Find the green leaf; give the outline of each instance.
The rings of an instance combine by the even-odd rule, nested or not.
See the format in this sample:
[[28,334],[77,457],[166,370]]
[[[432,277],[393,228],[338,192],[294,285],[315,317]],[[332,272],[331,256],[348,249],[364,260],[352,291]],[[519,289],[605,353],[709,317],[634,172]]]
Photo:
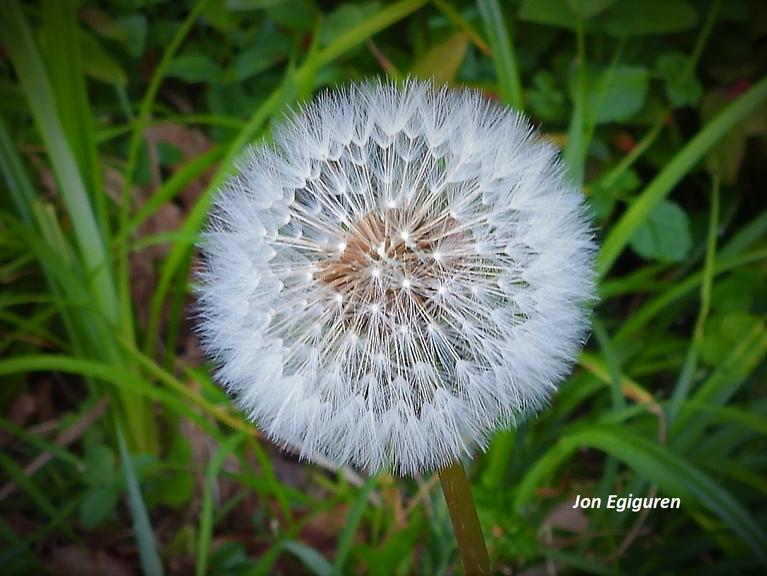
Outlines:
[[[735,271],[716,283],[713,287],[711,295],[711,309],[722,315],[733,312],[748,312],[764,291],[764,285],[762,275],[756,274],[751,269]],[[767,216],[767,212],[763,215]]]
[[666,94],[669,100],[675,107],[694,106],[698,104],[702,95],[703,89],[701,84],[696,77],[692,74],[690,57],[678,52],[670,52],[662,55],[657,59],[656,66],[661,77],[664,81]]
[[143,54],[146,45],[147,29],[147,20],[145,15],[141,13],[136,13],[117,18],[117,23],[125,32],[127,39],[125,43],[125,49],[132,57],[136,58]]
[[239,11],[262,10],[271,7],[288,3],[288,0],[225,0],[225,6],[230,10],[235,11]]
[[175,77],[190,83],[206,83],[218,81],[221,77],[221,69],[207,56],[203,54],[182,54],[173,59],[168,68],[166,75],[170,77]]
[[336,38],[348,30],[359,25],[376,13],[379,8],[379,2],[367,2],[363,3],[344,3],[324,18],[320,27],[319,38],[321,46],[326,46],[333,42]]
[[[246,144],[252,141],[275,110],[289,102],[286,88],[288,78],[284,78],[282,83],[269,96],[262,100],[242,129],[230,143],[223,161],[197,202],[190,211],[181,230],[182,234],[197,235],[206,215],[215,190],[220,186],[232,169],[233,163]],[[291,75],[301,80],[318,68],[333,61],[353,47],[408,16],[426,4],[427,0],[399,0],[384,7],[368,19],[337,37],[332,44],[318,52],[312,62],[305,63]],[[148,327],[147,350],[153,350],[161,313],[166,309],[167,297],[174,279],[182,273],[186,274],[184,266],[189,260],[192,246],[184,242],[179,242],[174,244],[164,263],[163,270],[152,298],[150,317]]]
[[609,9],[605,21],[605,28],[608,33],[620,37],[665,34],[684,31],[694,28],[698,21],[697,14],[691,4],[685,0],[620,0]]
[[207,572],[209,554],[213,533],[213,503],[214,493],[218,487],[218,477],[226,459],[245,438],[241,433],[230,437],[218,447],[213,457],[208,464],[205,475],[205,482],[202,509],[200,516],[200,526],[198,536],[197,551],[196,576],[204,576]]
[[750,314],[742,312],[734,312],[715,316],[706,323],[704,336],[697,346],[700,357],[703,361],[713,366],[719,366],[743,339],[743,335],[750,332],[759,324],[759,320]]
[[558,87],[554,76],[549,70],[542,70],[537,72],[533,78],[532,86],[528,94],[527,100],[533,116],[543,121],[552,123],[563,122],[567,117],[568,108],[565,96],[562,90]]
[[570,29],[574,29],[578,17],[585,20],[603,12],[613,4],[615,0],[524,0],[519,10],[519,18],[524,21]]
[[606,184],[603,178],[594,182],[591,186],[591,193],[588,198],[589,204],[594,211],[595,215],[600,219],[606,218],[612,211],[617,198],[624,197],[628,192],[632,192],[638,188],[641,184],[641,180],[637,174],[633,169],[628,169],[623,172],[615,179]]
[[685,258],[692,246],[688,215],[678,204],[668,200],[663,200],[650,214],[646,220],[635,231],[631,239],[630,245],[635,252],[646,260],[658,260],[664,262],[680,262]]
[[240,81],[250,78],[265,70],[274,64],[282,57],[286,57],[291,47],[291,43],[290,39],[278,33],[274,33],[268,35],[264,40],[259,42],[254,46],[241,52],[236,56],[232,65],[232,71],[235,80]]
[[113,486],[115,479],[115,457],[112,451],[109,447],[102,444],[97,444],[88,446],[85,452],[83,478],[89,486],[96,487]]
[[[706,160],[706,167],[709,172],[720,177],[722,183],[732,184],[736,182],[745,157],[748,139],[755,135],[763,135],[767,133],[767,103],[763,103],[741,120],[711,151]],[[700,107],[701,116],[707,121],[731,102],[733,96],[723,89],[714,89],[706,93],[701,102]]]
[[127,76],[125,71],[122,67],[101,45],[92,34],[81,32],[80,37],[83,63],[83,67],[86,73],[93,78],[107,84],[123,87],[127,85]]
[[[314,26],[317,11],[311,0],[262,0],[258,1],[248,0],[249,5],[260,4],[260,7],[266,7],[268,17],[280,26],[295,31],[300,32],[307,31]],[[230,2],[235,2],[244,3],[246,0],[227,0]]]
[[478,0],[478,6],[488,37],[489,42],[492,48],[493,58],[502,101],[520,110],[524,110],[524,100],[517,60],[512,39],[511,28],[507,25],[505,16],[497,0]]
[[368,497],[370,493],[374,488],[376,483],[376,477],[374,476],[366,481],[359,491],[356,500],[348,512],[344,528],[339,536],[333,565],[337,573],[343,573],[344,566],[352,546],[354,537],[366,507]]
[[737,124],[767,100],[767,76],[758,82],[747,92],[741,95],[713,118],[670,160],[639,197],[635,199],[610,232],[602,244],[597,260],[597,272],[602,276],[607,273],[633,235],[634,231],[643,223],[652,211],[684,176],[693,169],[698,161]]
[[524,0],[519,10],[518,15],[520,20],[546,25],[570,29],[574,29],[576,16],[575,12],[566,0]]
[[587,19],[597,15],[605,10],[614,4],[615,0],[566,0],[571,9],[583,19]]
[[411,561],[415,547],[421,533],[423,523],[420,515],[412,515],[403,529],[396,532],[384,542],[378,546],[366,545],[355,546],[355,554],[363,559],[367,572],[371,576],[387,576],[393,574],[413,573],[413,569],[408,570],[405,564]]
[[410,71],[413,75],[425,78],[432,78],[437,82],[450,82],[454,79],[464,59],[468,45],[468,36],[463,33],[457,33],[430,48],[415,61]]
[[156,145],[158,161],[161,166],[173,166],[183,161],[184,157],[183,151],[173,144],[169,142],[160,142]]
[[[638,66],[618,65],[606,68],[598,72],[590,68],[587,69],[587,78],[586,82],[589,89],[586,99],[586,103],[589,116],[595,123],[618,122],[628,120],[642,108],[646,99],[649,82],[649,75],[647,69]],[[575,92],[575,75],[571,79],[571,92]]]
[[559,465],[572,456],[576,450],[588,447],[599,449],[625,463],[651,482],[656,483],[667,496],[681,498],[683,507],[687,508],[699,503],[712,512],[746,543],[761,562],[767,561],[767,536],[748,511],[728,492],[702,471],[685,460],[680,454],[674,453],[662,446],[622,427],[611,425],[599,425],[580,429],[565,436],[547,452],[538,461],[528,472],[519,485],[515,500],[515,508],[521,511],[545,478],[549,477]]
[[155,538],[141,492],[138,480],[136,476],[122,431],[118,426],[116,430],[120,455],[127,488],[129,506],[133,520],[133,528],[139,551],[143,573],[147,576],[163,576],[163,567],[158,552]]
[[116,490],[113,486],[103,486],[89,491],[80,503],[79,512],[80,521],[87,530],[98,526],[112,514],[116,507],[118,502],[118,494]]
[[93,292],[100,311],[112,321],[116,321],[119,312],[116,292],[110,268],[106,264],[109,260],[104,239],[98,225],[83,178],[59,117],[52,86],[38,49],[23,13],[17,2],[5,1],[0,3],[0,33],[28,99],[32,113],[57,177],[61,194],[72,224],[84,262],[92,276]]
[[121,43],[126,42],[128,38],[125,31],[113,18],[110,14],[103,10],[98,8],[89,6],[79,11],[79,19],[95,32],[100,37]]

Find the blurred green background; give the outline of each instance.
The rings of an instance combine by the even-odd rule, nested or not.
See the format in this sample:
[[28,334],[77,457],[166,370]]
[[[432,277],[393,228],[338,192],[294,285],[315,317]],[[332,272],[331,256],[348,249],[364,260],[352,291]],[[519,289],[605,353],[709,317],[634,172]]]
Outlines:
[[[573,180],[581,182],[600,235],[600,299],[589,344],[548,410],[513,431],[497,434],[487,452],[468,464],[491,557],[499,574],[756,574],[767,561],[767,379],[767,194],[767,3],[760,0],[411,0],[368,2],[304,0],[49,0],[26,2],[0,1],[0,376],[0,571],[4,574],[152,575],[359,574],[461,574],[447,511],[435,476],[405,480],[301,463],[264,440],[216,387],[195,336],[189,288],[197,238],[212,196],[245,145],[264,140],[289,108],[324,87],[375,76],[401,79],[411,74],[478,90],[525,112],[562,150]],[[572,510],[574,497],[612,494],[681,497],[682,509],[630,512]]]

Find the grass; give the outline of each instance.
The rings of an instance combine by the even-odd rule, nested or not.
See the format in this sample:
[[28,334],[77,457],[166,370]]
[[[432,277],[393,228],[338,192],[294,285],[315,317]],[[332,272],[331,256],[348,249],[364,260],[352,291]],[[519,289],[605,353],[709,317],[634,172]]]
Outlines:
[[[599,234],[599,304],[594,314],[594,330],[577,366],[545,412],[496,437],[468,466],[493,564],[499,571],[577,573],[758,573],[767,562],[766,501],[767,211],[764,197],[767,85],[759,2],[649,2],[639,15],[627,0],[593,2],[454,0],[346,3],[221,0],[154,3],[7,0],[0,4],[0,280],[0,443],[0,564],[3,573],[104,571],[99,561],[150,574],[453,574],[461,571],[444,501],[432,476],[409,480],[299,462],[266,441],[216,385],[192,331],[189,287],[198,235],[213,197],[247,144],[268,140],[271,128],[288,109],[327,86],[373,76],[403,77],[409,69],[475,88],[523,111],[561,148],[573,181],[581,182]],[[681,497],[681,509],[619,514],[609,510],[571,511],[575,495]]]

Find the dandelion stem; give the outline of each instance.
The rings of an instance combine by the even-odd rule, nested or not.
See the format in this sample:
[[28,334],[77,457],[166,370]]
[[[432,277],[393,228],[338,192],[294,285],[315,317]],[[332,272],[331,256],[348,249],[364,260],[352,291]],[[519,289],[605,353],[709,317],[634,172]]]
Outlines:
[[443,491],[453,526],[464,569],[464,573],[468,576],[481,575],[489,575],[491,571],[490,561],[471,491],[471,487],[462,464],[457,461],[448,467],[440,470],[439,475]]

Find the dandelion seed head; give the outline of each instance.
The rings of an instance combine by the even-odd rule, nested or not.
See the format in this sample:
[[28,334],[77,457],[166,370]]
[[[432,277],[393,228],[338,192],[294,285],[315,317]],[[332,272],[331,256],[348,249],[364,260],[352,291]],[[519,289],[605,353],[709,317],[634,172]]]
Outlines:
[[277,442],[310,459],[320,457],[370,471],[389,469],[405,476],[428,472],[485,447],[492,433],[543,407],[575,360],[588,330],[588,305],[593,298],[593,240],[580,193],[568,183],[554,149],[543,141],[522,116],[470,92],[435,88],[431,84],[409,81],[403,86],[371,82],[325,93],[301,109],[275,131],[274,144],[251,149],[240,161],[237,172],[218,193],[203,244],[204,266],[199,278],[200,331],[205,346],[218,365],[217,377],[259,427]]

